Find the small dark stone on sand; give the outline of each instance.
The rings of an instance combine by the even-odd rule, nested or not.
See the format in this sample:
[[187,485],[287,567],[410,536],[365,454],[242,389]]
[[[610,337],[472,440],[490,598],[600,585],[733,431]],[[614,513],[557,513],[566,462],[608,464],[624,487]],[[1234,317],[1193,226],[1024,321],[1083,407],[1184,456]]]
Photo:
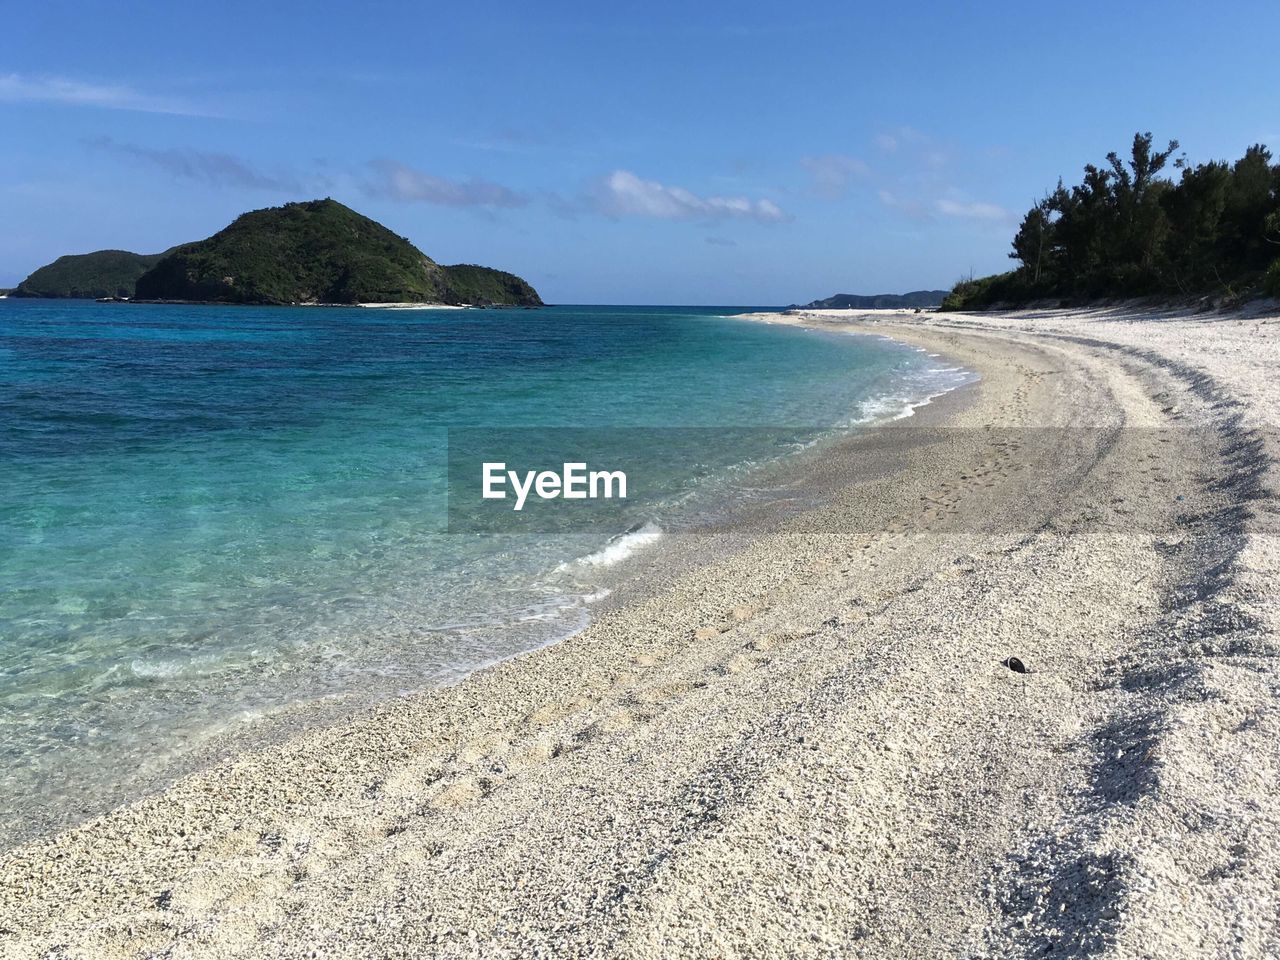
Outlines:
[[1004,666],[1008,667],[1011,671],[1024,674],[1028,672],[1027,668],[1019,658],[1015,657],[1010,657],[1001,662]]

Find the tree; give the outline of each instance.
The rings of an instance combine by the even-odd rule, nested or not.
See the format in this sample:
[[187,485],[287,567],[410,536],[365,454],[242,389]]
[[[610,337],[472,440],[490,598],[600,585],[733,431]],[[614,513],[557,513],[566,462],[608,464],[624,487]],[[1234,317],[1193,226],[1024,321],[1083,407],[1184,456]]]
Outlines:
[[1237,261],[1249,269],[1263,269],[1271,259],[1272,251],[1266,241],[1268,217],[1276,210],[1275,179],[1271,165],[1271,154],[1265,146],[1258,144],[1250,147],[1242,158],[1232,168],[1225,195],[1221,241],[1223,259]]
[[1210,162],[1193,168],[1184,167],[1177,189],[1170,191],[1162,198],[1170,226],[1170,234],[1166,243],[1169,277],[1180,293],[1189,293],[1211,281],[1221,270],[1220,229],[1231,172],[1226,162]]
[[1032,284],[1039,286],[1047,252],[1052,251],[1054,223],[1051,219],[1052,212],[1047,198],[1031,208],[1024,218],[1012,243],[1013,251],[1009,254],[1010,258],[1019,260],[1031,273]]

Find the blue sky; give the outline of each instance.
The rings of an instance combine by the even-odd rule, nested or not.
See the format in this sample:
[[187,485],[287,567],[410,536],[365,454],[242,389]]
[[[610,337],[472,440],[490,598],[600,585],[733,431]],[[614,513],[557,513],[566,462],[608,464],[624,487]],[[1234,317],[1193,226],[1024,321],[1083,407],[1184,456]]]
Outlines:
[[1189,159],[1236,158],[1253,141],[1280,147],[1280,100],[1272,74],[1280,4],[958,3],[485,3],[127,3],[46,1],[8,6],[0,64],[0,285],[11,284],[59,254],[112,247],[148,252],[213,233],[245,210],[329,194],[404,234],[438,262],[481,262],[521,273],[553,302],[780,304],[843,292],[883,292],[949,285],[962,274],[1002,271],[1015,220],[1044,191],[1144,131],[1180,139]]

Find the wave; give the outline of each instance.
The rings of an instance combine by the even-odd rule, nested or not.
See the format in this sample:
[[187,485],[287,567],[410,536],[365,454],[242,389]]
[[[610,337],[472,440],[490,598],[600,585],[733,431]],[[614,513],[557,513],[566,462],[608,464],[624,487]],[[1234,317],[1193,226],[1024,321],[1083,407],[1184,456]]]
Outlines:
[[895,421],[911,416],[916,407],[929,401],[925,399],[915,399],[892,395],[887,395],[866,400],[859,404],[860,415],[854,422],[858,427],[887,421]]
[[592,553],[560,566],[562,572],[576,567],[601,568],[613,566],[629,557],[639,550],[655,542],[664,535],[660,527],[650,521],[641,526],[633,528],[625,533],[614,537],[602,548]]

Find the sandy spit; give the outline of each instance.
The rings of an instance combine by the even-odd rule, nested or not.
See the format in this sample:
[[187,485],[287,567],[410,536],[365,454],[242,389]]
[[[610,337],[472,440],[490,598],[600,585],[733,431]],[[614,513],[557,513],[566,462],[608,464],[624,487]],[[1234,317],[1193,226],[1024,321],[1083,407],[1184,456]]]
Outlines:
[[355,305],[364,308],[411,310],[456,310],[471,309],[469,305],[434,303],[412,302],[362,302]]
[[11,851],[0,860],[0,955],[19,957],[584,957],[1269,956],[1280,952],[1280,742],[1274,429],[1280,409],[1280,320],[1115,311],[987,316],[815,313],[756,318],[893,335],[979,370],[982,383],[835,450],[813,469],[823,501],[775,525],[713,534],[735,542],[563,643],[484,670],[450,690],[404,699],[186,778],[164,793]]

